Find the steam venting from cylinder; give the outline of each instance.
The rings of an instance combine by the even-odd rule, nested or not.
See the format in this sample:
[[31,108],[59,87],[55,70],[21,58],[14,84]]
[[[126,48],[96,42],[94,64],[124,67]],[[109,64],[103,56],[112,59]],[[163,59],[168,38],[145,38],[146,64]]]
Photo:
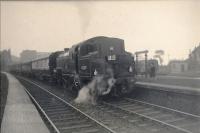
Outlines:
[[113,76],[113,72],[112,69],[107,69],[106,74],[102,75],[98,75],[93,78],[93,80],[83,87],[80,90],[76,99],[75,100],[76,103],[92,104],[95,105],[99,96],[106,95],[110,93],[112,88],[116,81]]

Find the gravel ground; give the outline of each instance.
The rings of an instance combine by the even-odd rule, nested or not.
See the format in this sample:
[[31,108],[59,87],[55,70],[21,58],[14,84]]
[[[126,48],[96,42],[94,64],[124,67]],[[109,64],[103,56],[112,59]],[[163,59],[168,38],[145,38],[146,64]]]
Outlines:
[[8,81],[6,75],[1,73],[1,78],[0,76],[1,80],[1,89],[0,90],[1,102],[0,107],[1,105],[1,112],[0,110],[1,114],[0,119],[0,124],[2,121],[3,115],[6,102],[8,90]]

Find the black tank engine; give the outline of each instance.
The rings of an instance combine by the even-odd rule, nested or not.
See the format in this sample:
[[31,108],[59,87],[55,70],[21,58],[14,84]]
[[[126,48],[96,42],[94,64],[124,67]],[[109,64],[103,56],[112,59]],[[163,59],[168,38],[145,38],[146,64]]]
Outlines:
[[100,75],[104,75],[104,77],[113,77],[116,81],[112,88],[111,93],[117,94],[130,92],[133,87],[135,82],[135,66],[134,57],[129,53],[125,51],[124,42],[122,39],[99,36],[100,37],[95,37],[82,42],[78,44],[74,45],[70,48],[67,48],[63,51],[59,51],[52,53],[49,57],[21,64],[11,66],[11,70],[17,72],[23,73],[27,75],[37,77],[41,79],[49,80],[52,82],[58,83],[63,85],[67,88],[71,88],[73,90],[79,90],[83,86],[89,83],[95,77]]

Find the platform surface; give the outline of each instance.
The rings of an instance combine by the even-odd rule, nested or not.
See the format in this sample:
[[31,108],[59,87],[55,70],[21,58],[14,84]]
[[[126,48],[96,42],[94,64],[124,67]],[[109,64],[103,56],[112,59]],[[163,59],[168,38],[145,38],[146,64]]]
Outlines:
[[200,77],[194,77],[178,76],[162,75],[158,75],[154,78],[149,78],[151,77],[146,78],[141,76],[138,77],[137,75],[137,81],[143,82],[154,83],[167,85],[182,86],[190,88],[199,89],[200,89]]
[[160,83],[148,82],[138,81],[137,83],[136,81],[136,86],[140,87],[144,87],[148,89],[148,88],[151,89],[165,90],[166,91],[176,92],[188,94],[192,94],[199,95],[200,97],[200,88],[195,88],[186,86],[176,85],[164,84]]
[[24,88],[16,78],[10,74],[6,73],[5,73],[7,76],[9,84],[8,87],[8,92],[6,104],[2,122],[1,127],[1,133],[49,133],[49,131],[39,114],[36,108],[31,101],[29,97],[25,91]]

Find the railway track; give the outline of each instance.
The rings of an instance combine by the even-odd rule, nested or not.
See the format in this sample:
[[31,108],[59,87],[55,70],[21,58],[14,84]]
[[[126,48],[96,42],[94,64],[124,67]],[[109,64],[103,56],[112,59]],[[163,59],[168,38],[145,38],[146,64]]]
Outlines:
[[[67,101],[68,101],[73,105],[74,105],[82,111],[89,115],[98,121],[99,121],[108,127],[116,132],[121,133],[121,132],[126,133],[131,133],[134,131],[136,131],[138,133],[144,133],[149,131],[147,130],[141,130],[139,127],[139,129],[133,125],[128,123],[125,121],[121,121],[121,119],[116,116],[113,116],[108,113],[103,111],[99,109],[97,110],[96,106],[79,105],[75,104],[72,102],[70,101],[73,101],[74,97],[71,93],[67,93],[60,90],[59,89],[61,88],[56,88],[56,89],[40,82],[36,81],[34,81],[17,76],[20,81],[23,79],[24,79],[30,83],[35,85],[38,86],[42,87],[42,88],[47,90]],[[27,87],[27,86],[31,86],[29,85],[25,85],[27,84],[22,82],[23,85]],[[34,89],[33,87],[32,89]],[[64,96],[63,94],[64,92]]]
[[152,122],[163,126],[167,128],[174,129],[174,131],[179,131],[185,133],[200,133],[200,116],[187,113],[172,109],[156,105],[141,101],[129,98],[122,98],[124,99],[110,102],[102,102],[106,105],[110,107],[114,110],[118,109],[127,113],[130,114],[137,116],[146,120],[147,121],[152,121]]
[[[67,101],[60,98],[59,94],[54,95],[54,92],[51,92],[41,87],[36,83],[32,82],[40,91],[42,90],[49,95],[53,95],[55,98],[48,98],[48,100],[42,99],[41,98],[42,102],[38,103],[41,108],[43,107],[39,104],[43,105],[44,109],[43,109],[52,124],[54,128],[60,131],[59,126],[61,130],[72,126],[71,130],[70,129],[66,132],[76,132],[80,127],[82,133],[84,128],[78,126],[79,122],[76,121],[78,116],[80,123],[83,118],[79,118],[80,112],[82,112],[84,116],[88,116],[87,118],[91,119],[95,118],[93,123],[97,125],[94,126],[94,130],[89,128],[86,132],[123,132],[130,133],[132,132],[143,133],[147,132],[152,133],[166,133],[170,132],[175,133],[199,133],[199,129],[198,125],[200,125],[200,121],[199,116],[194,115],[167,108],[152,104],[147,103],[133,99],[128,98],[124,98],[121,100],[109,101],[107,102],[105,101],[95,106],[99,111],[104,112],[110,116],[108,119],[104,118],[96,119],[93,114],[92,118],[90,117],[94,110],[90,111],[82,109],[80,110],[75,107],[79,113],[74,114],[74,115],[70,112],[64,111],[67,109],[62,109],[63,106],[67,106],[64,104],[59,104],[53,99],[59,99],[64,103]],[[120,130],[113,126],[115,122],[114,122],[110,118],[114,118],[121,119],[122,126],[120,127]],[[75,118],[75,122],[72,122],[71,125],[66,124],[66,122],[72,119]],[[27,93],[31,93],[31,90],[35,90],[35,87],[29,90]],[[82,125],[88,126],[84,120]],[[64,112],[67,116],[62,117]],[[73,131],[73,126],[77,130]],[[36,90],[35,95],[39,94]],[[68,103],[69,104],[73,107],[73,104]],[[44,96],[38,96],[43,98]],[[44,101],[49,101],[47,103]],[[52,115],[54,117],[49,117]],[[124,129],[121,128],[124,127]]]
[[115,131],[114,131],[100,122],[94,119],[77,108],[68,102],[62,99],[54,94],[43,88],[38,85],[31,83],[24,79],[20,78],[24,84],[30,84],[27,86],[33,86],[31,87],[26,87],[26,91],[31,98],[32,99],[39,110],[46,119],[53,129],[53,132],[60,133],[111,133],[115,133]]

